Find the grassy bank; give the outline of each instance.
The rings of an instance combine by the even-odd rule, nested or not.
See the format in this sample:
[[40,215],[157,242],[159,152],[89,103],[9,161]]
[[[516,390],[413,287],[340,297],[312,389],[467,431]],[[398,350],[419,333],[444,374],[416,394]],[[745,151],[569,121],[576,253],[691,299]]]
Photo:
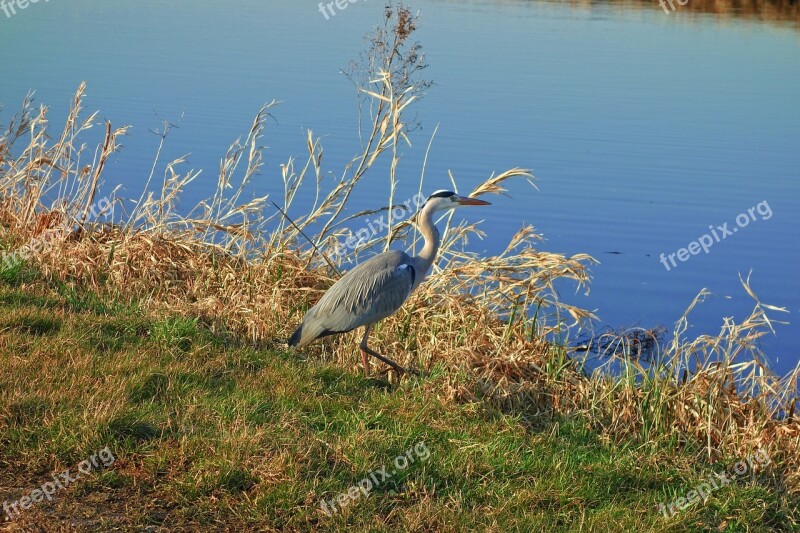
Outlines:
[[[561,301],[553,283],[585,289],[593,259],[581,253],[570,257],[544,250],[534,227],[521,227],[502,254],[486,257],[472,252],[468,241],[482,235],[480,226],[441,219],[442,250],[430,276],[396,315],[383,321],[371,338],[390,358],[423,371],[421,378],[365,380],[360,373],[353,334],[327,338],[301,353],[287,351],[284,340],[344,267],[385,248],[419,249],[419,236],[409,215],[396,214],[400,152],[413,128],[404,115],[431,85],[418,77],[426,65],[419,45],[411,41],[417,20],[404,8],[390,9],[361,59],[347,71],[358,91],[361,114],[354,157],[338,172],[324,167],[322,142],[309,130],[306,155],[283,163],[278,176],[262,174],[265,128],[274,104],[267,104],[223,156],[214,194],[191,207],[175,208],[200,174],[177,161],[162,162],[160,147],[141,195],[121,199],[103,183],[105,166],[127,129],[102,123],[103,142],[90,149],[83,140],[97,119],[83,111],[85,85],[79,87],[62,131],[51,128],[47,108],[27,101],[1,132],[0,149],[0,499],[20,502],[53,474],[91,464],[81,479],[58,491],[54,499],[17,513],[6,527],[59,529],[154,526],[307,530],[365,526],[419,530],[662,529],[670,527],[729,530],[799,527],[800,427],[796,412],[800,366],[784,377],[770,371],[758,342],[784,310],[761,302],[747,280],[741,281],[754,309],[743,321],[724,320],[719,335],[692,337],[687,334],[691,311],[707,294],[700,292],[653,359],[643,363],[629,339],[620,339],[611,357],[616,372],[590,371],[570,343],[593,316]],[[329,517],[319,506],[408,452],[414,463]],[[515,167],[485,178],[469,195],[503,194],[507,180],[532,181],[531,172]],[[380,186],[388,189],[388,207],[366,210],[349,200],[356,189]],[[748,468],[724,487],[704,488],[704,503],[689,493],[739,464]],[[258,179],[273,180],[283,197],[246,198]],[[382,217],[389,229],[356,239],[375,217]],[[665,517],[657,504],[682,505],[694,500],[675,516]],[[114,455],[113,465],[97,466],[99,451]],[[422,172],[418,190],[432,189]]]
[[[447,371],[436,367],[425,377],[391,385],[332,364],[241,344],[233,335],[211,332],[190,319],[148,315],[137,302],[112,300],[44,281],[31,274],[27,283],[0,284],[0,501],[15,501],[50,479],[51,474],[71,469],[105,446],[113,453],[116,462],[89,474],[6,523],[8,529],[85,530],[147,527],[291,530],[361,528],[457,531],[570,530],[660,530],[672,527],[728,531],[788,528],[799,509],[762,473],[748,474],[713,492],[705,503],[696,503],[667,520],[656,506],[679,498],[714,475],[732,471],[732,461],[702,465],[689,449],[677,450],[670,446],[644,447],[634,442],[608,443],[581,417],[556,417],[534,424],[480,402],[447,401],[441,394]],[[341,511],[328,516],[319,506],[386,465],[397,474],[351,502]],[[395,458],[422,442],[430,453],[402,470],[394,468]]]

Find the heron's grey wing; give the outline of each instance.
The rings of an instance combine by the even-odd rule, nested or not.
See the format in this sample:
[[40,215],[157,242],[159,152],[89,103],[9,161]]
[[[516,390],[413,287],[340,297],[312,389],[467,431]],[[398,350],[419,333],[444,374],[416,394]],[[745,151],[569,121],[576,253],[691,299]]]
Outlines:
[[359,265],[350,271],[329,289],[314,309],[314,316],[325,328],[326,332],[343,332],[378,321],[396,312],[410,295],[417,274],[413,267],[411,258],[403,252],[394,251],[381,254]]

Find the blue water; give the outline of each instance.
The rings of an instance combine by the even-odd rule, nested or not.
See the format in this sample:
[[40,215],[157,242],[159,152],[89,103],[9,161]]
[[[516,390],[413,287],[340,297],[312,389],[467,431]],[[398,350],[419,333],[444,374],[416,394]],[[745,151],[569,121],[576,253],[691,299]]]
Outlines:
[[[473,220],[484,218],[488,239],[470,243],[475,250],[496,253],[522,224],[532,224],[548,238],[543,248],[569,254],[585,252],[599,259],[589,297],[564,288],[563,299],[598,312],[603,326],[671,326],[703,286],[716,294],[693,314],[691,335],[716,332],[726,315],[741,321],[754,307],[737,279],[752,270],[752,286],[763,301],[791,311],[776,317],[790,322],[762,341],[777,370],[786,372],[798,362],[800,295],[798,229],[800,222],[800,35],[792,25],[662,11],[657,8],[504,0],[428,1],[414,2],[422,17],[418,34],[431,65],[423,74],[436,84],[415,109],[422,126],[402,150],[400,199],[414,194],[429,136],[440,125],[426,169],[428,189],[449,188],[448,168],[466,191],[490,174],[515,166],[534,169],[539,192],[522,183],[511,187],[511,198],[493,198],[494,207],[458,214]],[[305,127],[324,137],[326,169],[338,173],[357,150],[355,93],[340,71],[363,49],[363,35],[382,19],[383,2],[359,0],[326,21],[316,3],[295,0],[191,1],[53,0],[30,5],[9,18],[0,13],[0,100],[4,124],[29,90],[35,88],[37,101],[50,105],[53,126],[61,124],[74,90],[83,79],[89,83],[87,107],[118,124],[134,125],[123,149],[106,168],[106,185],[123,183],[128,195],[136,198],[149,172],[159,139],[153,132],[165,119],[177,124],[168,137],[163,162],[190,153],[186,167],[206,169],[185,200],[188,205],[213,191],[220,159],[233,139],[245,134],[260,105],[273,99],[282,100],[263,142],[270,147],[258,191],[281,196],[280,164],[305,152]],[[737,216],[764,201],[773,216],[753,221],[724,240],[667,270],[659,260],[707,234],[709,225],[734,227]],[[371,186],[357,197],[353,210],[385,205],[389,183],[374,175]]]

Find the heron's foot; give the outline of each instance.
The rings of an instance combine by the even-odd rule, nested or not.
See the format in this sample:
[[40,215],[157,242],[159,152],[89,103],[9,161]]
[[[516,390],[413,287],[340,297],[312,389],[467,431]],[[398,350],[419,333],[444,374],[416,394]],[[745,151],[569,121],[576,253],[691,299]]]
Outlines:
[[411,367],[405,368],[399,365],[395,366],[390,366],[385,368],[378,374],[386,374],[393,371],[399,375],[397,376],[401,376],[404,374],[412,375],[416,377],[422,377],[423,373]]
[[367,355],[370,355],[378,359],[393,369],[399,376],[403,374],[411,374],[417,376],[421,375],[417,370],[410,368],[406,369],[394,361],[386,357],[385,357],[371,349],[366,344],[365,340],[360,346],[365,372],[368,372]]
[[404,371],[409,374],[417,377],[421,377],[423,374],[422,372],[414,368],[410,367],[404,369]]

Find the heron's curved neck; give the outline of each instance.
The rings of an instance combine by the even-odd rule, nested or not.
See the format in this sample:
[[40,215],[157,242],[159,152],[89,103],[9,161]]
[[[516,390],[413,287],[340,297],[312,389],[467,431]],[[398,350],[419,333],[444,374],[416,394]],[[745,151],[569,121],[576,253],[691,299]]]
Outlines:
[[420,265],[426,273],[432,265],[438,252],[440,245],[440,236],[433,219],[434,211],[430,205],[422,209],[419,216],[418,226],[424,238],[425,244],[418,257],[421,263]]

